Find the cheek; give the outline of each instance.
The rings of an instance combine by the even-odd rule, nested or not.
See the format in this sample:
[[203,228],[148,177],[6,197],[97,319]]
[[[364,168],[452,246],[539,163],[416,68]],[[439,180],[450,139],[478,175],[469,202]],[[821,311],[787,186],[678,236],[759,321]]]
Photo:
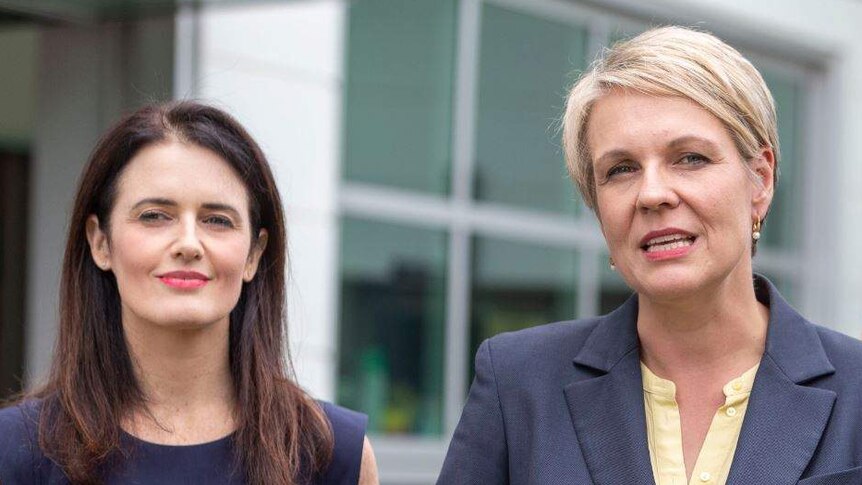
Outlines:
[[699,200],[699,207],[703,214],[702,219],[707,226],[712,226],[713,229],[725,232],[732,228],[748,228],[751,211],[750,189],[746,185],[723,185],[714,184],[702,188],[699,192],[691,195],[692,199]]
[[164,254],[164,246],[160,240],[151,236],[138,233],[134,231],[125,231],[116,235],[111,242],[111,254],[112,270],[116,276],[118,285],[121,289],[125,286],[129,287],[128,282],[146,280],[150,278],[151,274],[159,265]]
[[223,241],[214,247],[210,252],[210,256],[214,266],[220,277],[224,278],[239,287],[242,283],[242,278],[250,249],[250,243],[248,240],[234,239],[236,240]]
[[231,308],[225,308],[228,312],[236,305],[241,294],[244,282],[243,277],[250,245],[246,243],[222,244],[217,251],[210,251],[210,257],[216,272],[216,278],[219,283],[215,288],[217,299]]
[[613,246],[624,239],[628,231],[630,216],[629,211],[626,204],[616,198],[605,195],[597,198],[597,214],[601,227],[602,232],[609,246]]

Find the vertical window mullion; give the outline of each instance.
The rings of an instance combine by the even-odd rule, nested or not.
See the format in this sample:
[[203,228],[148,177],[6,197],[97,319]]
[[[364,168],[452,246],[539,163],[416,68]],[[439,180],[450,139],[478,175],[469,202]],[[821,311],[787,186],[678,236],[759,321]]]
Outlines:
[[451,434],[457,425],[464,400],[467,383],[470,299],[470,245],[471,231],[467,214],[471,206],[475,128],[475,106],[478,65],[481,6],[480,0],[461,0],[458,7],[456,64],[454,82],[452,133],[452,178],[453,216],[450,231],[447,291],[446,346],[444,384],[444,431]]

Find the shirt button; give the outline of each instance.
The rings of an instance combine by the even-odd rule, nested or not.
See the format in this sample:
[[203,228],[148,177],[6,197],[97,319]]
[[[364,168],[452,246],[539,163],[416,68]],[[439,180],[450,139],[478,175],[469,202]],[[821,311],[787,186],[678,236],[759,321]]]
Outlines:
[[728,407],[725,412],[726,412],[726,415],[730,417],[733,417],[737,415],[737,409],[736,411],[735,407]]
[[742,388],[742,383],[737,381],[736,383],[735,381],[732,385],[733,390],[738,391],[740,391]]
[[699,475],[700,482],[708,482],[710,481],[712,477],[710,473],[705,471]]

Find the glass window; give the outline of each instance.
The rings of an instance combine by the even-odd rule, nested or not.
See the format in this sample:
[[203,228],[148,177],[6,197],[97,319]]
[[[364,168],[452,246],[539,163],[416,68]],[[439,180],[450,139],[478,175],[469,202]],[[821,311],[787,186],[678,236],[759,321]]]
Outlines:
[[344,177],[349,180],[393,186],[399,188],[443,194],[448,193],[450,182],[450,142],[452,91],[456,37],[456,0],[363,0],[350,3],[347,56]]
[[797,297],[795,282],[790,278],[777,275],[767,269],[758,266],[755,259],[755,266],[754,271],[759,274],[767,278],[778,290],[783,298],[793,305]]
[[482,11],[474,185],[476,198],[529,208],[574,214],[577,210],[579,199],[565,169],[557,128],[566,90],[572,81],[571,72],[584,69],[586,62],[587,31],[583,29],[485,4]]
[[790,249],[797,249],[799,245],[799,235],[802,194],[800,188],[801,165],[800,138],[800,125],[803,90],[798,84],[800,80],[783,76],[762,68],[763,76],[769,87],[775,100],[777,112],[781,158],[779,165],[779,182],[763,232],[763,238],[760,243],[771,248]]
[[437,435],[441,433],[447,234],[442,231],[407,227],[346,217],[342,225],[341,254],[341,280],[340,349],[338,401],[347,406],[369,414],[369,429],[373,432]]
[[[339,353],[337,400],[369,414],[371,432],[442,438],[448,431],[442,423],[454,417],[443,415],[445,367],[458,359],[445,355],[448,227],[459,227],[472,237],[469,259],[469,313],[466,323],[458,316],[452,326],[469,325],[469,340],[470,364],[480,341],[500,333],[571,318],[588,311],[606,315],[621,305],[634,293],[617,272],[610,269],[605,251],[582,247],[579,238],[563,248],[550,241],[525,242],[486,235],[486,230],[502,225],[503,232],[528,230],[530,220],[544,220],[540,212],[566,216],[581,223],[591,218],[567,175],[560,146],[558,127],[568,87],[587,66],[589,38],[614,41],[637,34],[642,25],[631,21],[591,23],[588,12],[580,25],[512,2],[480,1],[479,25],[477,48],[475,66],[460,76],[476,76],[475,101],[469,107],[476,150],[470,176],[475,201],[497,205],[494,210],[513,212],[512,224],[496,218],[491,225],[475,224],[476,207],[451,198],[452,108],[456,63],[458,0],[359,0],[349,3],[342,176],[346,185],[369,184],[367,194],[385,187],[438,196],[426,202],[446,216],[443,230],[379,222],[360,197],[347,200],[340,209],[363,216],[342,219]],[[761,245],[769,257],[763,269],[791,299],[801,290],[795,276],[776,265],[796,255],[800,241],[801,147],[805,76],[767,70],[762,71],[777,103],[782,156],[780,181]],[[397,194],[394,204],[403,202],[406,215],[415,207],[418,226],[425,207]],[[578,288],[582,267],[589,271],[589,286]],[[599,269],[580,258],[600,258]]]
[[482,341],[501,332],[512,331],[550,322],[571,319],[576,315],[578,265],[576,251],[548,247],[540,245],[477,237],[473,244],[471,320],[471,356]]

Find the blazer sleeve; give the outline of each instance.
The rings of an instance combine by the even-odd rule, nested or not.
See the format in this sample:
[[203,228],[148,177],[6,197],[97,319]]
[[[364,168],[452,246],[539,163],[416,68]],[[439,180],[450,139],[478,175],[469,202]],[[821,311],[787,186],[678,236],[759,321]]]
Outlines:
[[509,483],[506,433],[491,350],[490,340],[485,340],[480,346],[475,359],[475,376],[461,418],[452,438],[437,484],[444,485],[476,484],[491,485],[503,485]]

